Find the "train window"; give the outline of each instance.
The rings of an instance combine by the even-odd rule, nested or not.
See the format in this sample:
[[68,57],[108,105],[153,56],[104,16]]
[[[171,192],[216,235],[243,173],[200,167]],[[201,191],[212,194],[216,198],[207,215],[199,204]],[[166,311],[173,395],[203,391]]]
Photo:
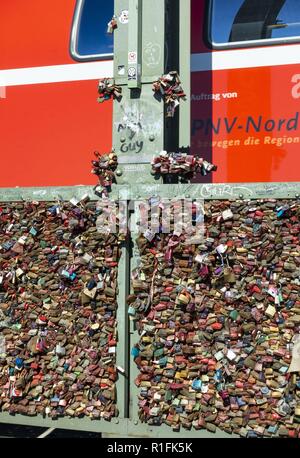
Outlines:
[[228,1],[220,0],[210,0],[209,36],[209,40],[213,47],[218,48],[225,48],[275,44],[289,42],[300,42],[300,0],[232,0]]
[[113,34],[107,34],[107,24],[112,19],[114,12],[114,0],[77,0],[72,27],[70,49],[72,57],[76,60],[85,61],[90,60],[111,59],[113,56]]

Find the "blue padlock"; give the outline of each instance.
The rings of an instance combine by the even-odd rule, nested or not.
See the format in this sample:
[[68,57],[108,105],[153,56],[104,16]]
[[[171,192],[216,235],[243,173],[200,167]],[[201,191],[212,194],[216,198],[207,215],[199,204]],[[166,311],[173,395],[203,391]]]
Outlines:
[[216,369],[216,372],[214,376],[214,380],[217,382],[221,382],[223,377],[222,370],[218,369],[217,371]]
[[16,366],[18,369],[22,369],[24,366],[24,362],[22,358],[17,357],[15,361]]
[[137,347],[133,347],[131,351],[131,355],[135,358],[137,358],[139,355],[140,351]]
[[37,230],[33,227],[32,226],[29,232],[32,236],[36,236],[37,234]]
[[130,306],[128,308],[128,314],[131,316],[135,316],[136,314],[136,309],[134,307]]
[[193,380],[192,385],[192,389],[194,389],[196,391],[200,391],[202,386],[202,384],[201,380],[197,379],[195,380]]
[[162,366],[166,366],[168,359],[167,357],[161,357],[163,358],[159,359],[159,365]]

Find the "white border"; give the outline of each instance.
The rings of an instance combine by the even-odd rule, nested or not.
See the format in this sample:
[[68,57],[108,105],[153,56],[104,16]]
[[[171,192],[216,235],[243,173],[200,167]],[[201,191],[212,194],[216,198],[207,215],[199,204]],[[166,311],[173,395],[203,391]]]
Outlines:
[[36,84],[64,82],[72,81],[95,80],[106,77],[113,77],[113,61],[94,62],[73,64],[52,66],[35,67],[4,70],[0,70],[0,86],[12,86]]
[[215,70],[235,69],[244,68],[264,67],[296,64],[300,64],[300,44],[295,45],[287,45],[267,47],[246,49],[217,51],[210,53],[192,54],[191,59],[191,72],[197,72]]
[[[249,68],[300,64],[300,44],[295,45],[288,45],[264,48],[257,48],[237,50],[216,51],[211,53],[191,54],[191,72],[214,71],[219,70]],[[113,60],[107,61],[62,65],[0,70],[0,87],[65,82],[74,81],[95,80],[106,77],[113,78]]]

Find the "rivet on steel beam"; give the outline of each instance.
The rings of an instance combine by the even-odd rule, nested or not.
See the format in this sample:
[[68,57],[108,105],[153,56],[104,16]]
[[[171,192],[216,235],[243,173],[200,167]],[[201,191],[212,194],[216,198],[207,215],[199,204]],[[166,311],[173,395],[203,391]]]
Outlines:
[[119,420],[117,418],[115,421],[116,424],[119,424]]
[[127,140],[126,139],[125,137],[121,137],[120,140],[121,143],[123,143]]
[[243,193],[242,195],[241,193],[239,196],[239,199],[243,199],[244,197]]
[[120,175],[121,177],[123,173],[121,169],[117,169],[116,171],[116,175],[120,177]]
[[299,194],[296,194],[295,197],[297,200],[300,196]]
[[149,141],[153,142],[155,139],[155,137],[152,133],[149,137]]
[[184,197],[188,199],[190,198],[190,195],[188,194]]
[[138,425],[138,421],[136,420],[134,420],[134,425]]

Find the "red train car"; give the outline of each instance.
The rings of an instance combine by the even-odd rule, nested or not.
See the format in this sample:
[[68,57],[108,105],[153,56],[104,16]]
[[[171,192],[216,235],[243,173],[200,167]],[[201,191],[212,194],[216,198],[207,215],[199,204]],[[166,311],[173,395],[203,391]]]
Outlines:
[[276,182],[299,181],[300,119],[300,0],[212,0],[206,1],[192,0],[192,58],[191,62],[192,78],[192,130],[191,145],[201,155],[209,153],[213,161],[219,166],[218,171],[213,177],[214,182]]
[[[27,186],[54,186],[58,185],[71,186],[77,184],[91,184],[95,182],[90,172],[89,162],[91,158],[91,151],[97,149],[104,151],[111,149],[112,137],[112,104],[108,102],[100,108],[97,102],[97,82],[100,77],[113,75],[112,49],[106,32],[107,24],[113,13],[113,0],[107,1],[105,11],[101,8],[102,2],[66,0],[53,0],[49,2],[45,0],[13,0],[1,2],[0,35],[0,86],[2,87],[0,105],[1,122],[0,127],[0,187]],[[97,43],[101,56],[98,60],[89,55],[84,47],[80,47],[80,41],[89,41],[87,22],[97,23],[98,32]],[[84,36],[74,37],[77,14],[77,33]],[[73,38],[77,42],[71,51]],[[82,59],[77,49],[82,52]]]
[[[112,142],[112,104],[108,102],[100,107],[97,103],[97,80],[101,77],[113,75],[113,44],[111,36],[106,34],[107,23],[113,15],[113,0],[51,0],[12,0],[1,4],[0,33],[0,152],[0,187],[93,184],[94,180],[89,168],[90,152],[96,149],[103,151],[110,149]],[[300,0],[192,0],[191,108],[192,113],[191,134],[192,151],[210,159],[220,167],[210,179],[219,182],[299,181],[300,109]],[[126,10],[117,19],[126,22]]]

